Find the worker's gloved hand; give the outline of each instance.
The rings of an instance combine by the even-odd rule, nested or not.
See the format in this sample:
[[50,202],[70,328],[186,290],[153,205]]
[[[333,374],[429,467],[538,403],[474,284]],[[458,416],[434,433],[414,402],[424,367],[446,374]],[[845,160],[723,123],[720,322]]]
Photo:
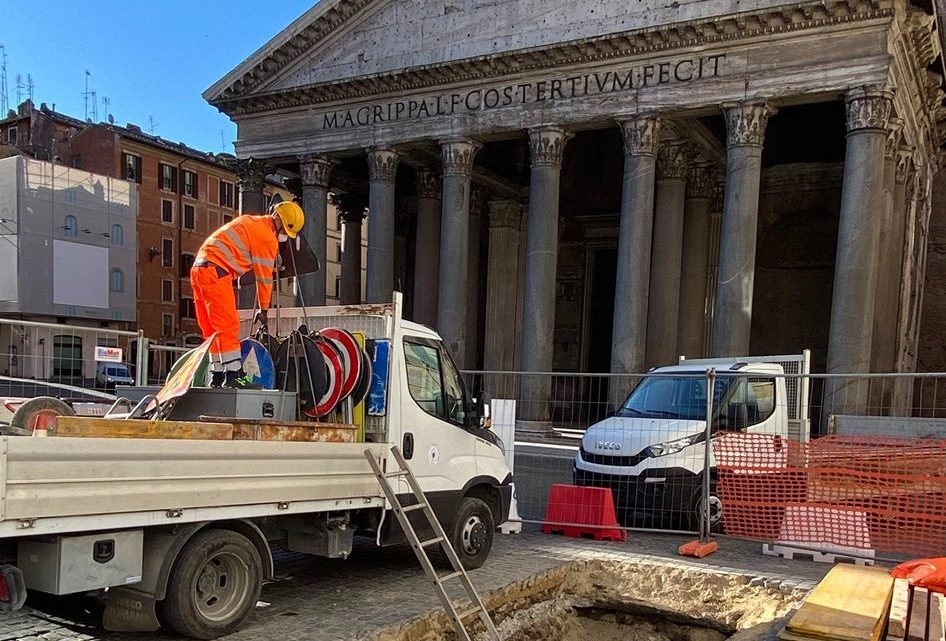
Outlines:
[[259,310],[255,317],[255,322],[259,323],[264,328],[268,327],[268,315],[266,310]]

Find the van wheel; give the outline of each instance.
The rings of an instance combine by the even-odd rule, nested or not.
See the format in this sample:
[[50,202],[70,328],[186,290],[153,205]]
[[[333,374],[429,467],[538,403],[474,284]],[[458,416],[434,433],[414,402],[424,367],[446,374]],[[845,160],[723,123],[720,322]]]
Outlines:
[[[709,509],[710,513],[709,524],[709,531],[712,533],[721,533],[724,513],[722,500],[719,496],[717,489],[715,485],[711,487],[709,497]],[[705,509],[703,505],[702,486],[695,491],[692,503],[692,507],[691,528],[697,532],[701,531],[701,526],[705,519]]]
[[201,639],[212,639],[229,634],[237,629],[253,610],[259,598],[263,571],[260,556],[255,546],[244,536],[228,530],[206,530],[196,534],[185,546],[174,564],[162,609],[167,624],[181,635]]
[[16,431],[10,430],[14,435],[31,435],[37,429],[45,430],[53,426],[57,417],[62,416],[75,416],[75,411],[63,401],[52,397],[42,396],[28,400],[18,407],[10,420],[10,424]]
[[453,529],[450,535],[452,545],[464,568],[468,570],[477,569],[485,563],[492,546],[495,529],[495,524],[492,512],[489,506],[480,499],[472,497],[465,497],[461,501],[454,519]]

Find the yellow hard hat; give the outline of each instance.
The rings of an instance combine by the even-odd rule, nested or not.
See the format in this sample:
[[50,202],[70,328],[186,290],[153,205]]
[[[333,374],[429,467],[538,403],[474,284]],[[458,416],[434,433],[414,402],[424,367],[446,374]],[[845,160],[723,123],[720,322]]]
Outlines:
[[272,206],[273,211],[278,215],[282,222],[286,234],[291,238],[295,239],[303,226],[305,221],[304,213],[301,207],[295,202],[280,202]]

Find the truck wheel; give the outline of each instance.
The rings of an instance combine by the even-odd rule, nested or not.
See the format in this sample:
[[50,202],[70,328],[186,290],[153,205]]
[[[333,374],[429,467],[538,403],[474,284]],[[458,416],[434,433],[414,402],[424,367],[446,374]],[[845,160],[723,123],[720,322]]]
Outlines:
[[[717,489],[714,484],[710,490],[709,500],[710,516],[710,533],[721,533],[724,513],[722,500],[719,496]],[[702,486],[695,491],[692,503],[692,510],[691,529],[697,531],[701,531],[701,525],[705,518],[705,508],[703,507],[702,492]]]
[[31,435],[37,429],[45,430],[53,425],[55,420],[59,416],[75,416],[74,410],[64,402],[53,397],[41,396],[26,401],[15,411],[10,420],[11,427],[23,430],[22,434]]
[[162,604],[165,620],[172,629],[182,635],[200,639],[212,639],[229,634],[238,628],[255,607],[261,590],[262,562],[256,547],[245,537],[229,530],[206,530],[198,533],[186,544],[174,564],[170,578],[166,598]]
[[460,504],[454,520],[453,530],[450,536],[452,545],[464,568],[468,570],[477,569],[485,563],[491,549],[495,528],[494,518],[490,507],[480,499],[472,497],[464,497]]

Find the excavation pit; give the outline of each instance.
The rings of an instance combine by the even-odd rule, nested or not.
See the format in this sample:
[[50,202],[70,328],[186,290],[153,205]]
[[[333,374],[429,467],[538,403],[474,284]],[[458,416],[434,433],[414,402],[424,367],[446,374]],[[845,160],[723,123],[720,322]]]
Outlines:
[[[774,587],[745,576],[658,564],[582,561],[568,564],[486,594],[484,600],[503,641],[756,641],[773,637],[785,617],[804,600],[805,591],[787,586]],[[439,611],[371,637],[372,641],[428,641],[453,640],[457,638],[446,615]],[[469,629],[477,640],[486,639],[478,622]]]

